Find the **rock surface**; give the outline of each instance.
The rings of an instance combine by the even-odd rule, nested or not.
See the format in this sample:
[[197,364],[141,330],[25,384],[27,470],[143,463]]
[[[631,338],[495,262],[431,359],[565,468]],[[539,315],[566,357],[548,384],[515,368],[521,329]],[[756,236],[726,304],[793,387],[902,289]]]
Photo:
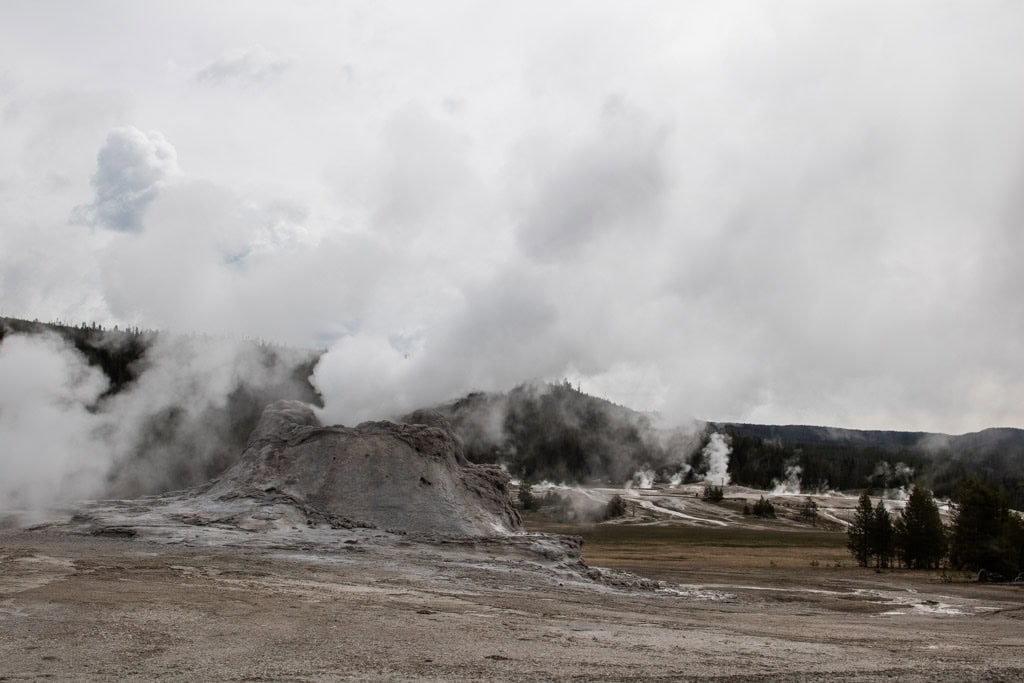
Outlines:
[[330,534],[339,529],[367,529],[431,539],[521,536],[522,524],[508,491],[509,478],[498,466],[474,465],[463,456],[461,443],[444,421],[427,413],[410,416],[432,424],[369,422],[356,427],[322,426],[309,405],[296,401],[279,401],[266,408],[237,463],[216,479],[203,486],[172,493],[129,500],[98,501],[81,506],[64,526],[74,533],[110,536],[140,536],[172,542],[189,541],[200,528],[207,543],[236,542],[216,535],[263,532],[261,543],[319,542],[333,545],[338,539]]
[[294,401],[281,401],[268,406],[239,461],[202,494],[215,500],[282,495],[328,520],[341,521],[416,534],[487,536],[521,530],[520,518],[510,501],[507,475],[495,466],[475,465],[465,460],[459,439],[442,424],[402,424],[387,422],[366,422],[354,428],[321,425],[309,405]]

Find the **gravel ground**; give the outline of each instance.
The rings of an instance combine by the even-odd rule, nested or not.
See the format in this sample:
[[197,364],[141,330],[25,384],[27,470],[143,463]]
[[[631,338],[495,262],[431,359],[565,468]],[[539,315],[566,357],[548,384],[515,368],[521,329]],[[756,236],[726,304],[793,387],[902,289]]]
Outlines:
[[492,542],[426,543],[366,530],[337,531],[330,546],[309,541],[264,540],[257,544],[211,535],[172,543],[38,531],[0,534],[0,680],[135,680],[315,681],[350,680],[477,681],[481,680],[682,681],[1024,681],[1024,590],[1007,586],[913,584],[906,579],[872,586],[839,580],[805,586],[764,577],[755,571],[720,581],[653,586],[607,571],[599,582],[551,546],[544,550]]

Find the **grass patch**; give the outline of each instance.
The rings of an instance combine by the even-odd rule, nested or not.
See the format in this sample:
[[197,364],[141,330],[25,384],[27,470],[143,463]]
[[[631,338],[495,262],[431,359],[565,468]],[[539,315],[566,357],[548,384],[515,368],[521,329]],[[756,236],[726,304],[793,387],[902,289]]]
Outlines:
[[589,564],[624,569],[654,578],[699,580],[703,574],[755,570],[761,571],[808,572],[834,571],[851,565],[845,533],[830,531],[735,527],[694,527],[682,525],[603,524],[573,525],[527,520],[529,530],[582,536],[584,540],[583,557]]
[[846,537],[844,533],[815,530],[772,530],[737,527],[694,527],[682,525],[612,524],[573,525],[554,523],[529,524],[529,519],[527,525],[530,530],[583,536],[586,543],[602,546],[655,546],[673,545],[738,548],[845,548]]

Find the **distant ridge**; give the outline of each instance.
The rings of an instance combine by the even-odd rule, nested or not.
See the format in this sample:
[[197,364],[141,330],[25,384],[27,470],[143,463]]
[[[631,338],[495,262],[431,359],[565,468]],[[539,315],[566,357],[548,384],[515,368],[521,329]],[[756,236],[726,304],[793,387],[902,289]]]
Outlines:
[[1024,429],[1000,427],[957,435],[929,432],[886,430],[863,430],[805,425],[767,425],[744,423],[713,423],[716,427],[734,434],[793,445],[824,445],[860,448],[874,448],[894,452],[912,450],[934,455],[946,452],[976,456],[990,451],[1003,450],[1024,455]]
[[995,428],[959,435],[915,431],[850,429],[808,425],[768,425],[720,422],[695,423],[675,431],[656,428],[650,415],[585,394],[564,383],[524,385],[507,392],[489,393],[477,392],[435,408],[447,417],[466,445],[466,454],[472,461],[501,463],[522,480],[579,482],[600,481],[620,483],[641,470],[665,480],[684,469],[685,478],[700,480],[703,464],[702,451],[714,431],[731,436],[729,469],[733,483],[770,489],[794,467],[799,467],[802,485],[812,490],[825,487],[849,490],[901,488],[917,482],[930,486],[939,496],[950,497],[965,480],[976,476],[992,486],[1007,488],[1013,507],[1024,508],[1024,429]]

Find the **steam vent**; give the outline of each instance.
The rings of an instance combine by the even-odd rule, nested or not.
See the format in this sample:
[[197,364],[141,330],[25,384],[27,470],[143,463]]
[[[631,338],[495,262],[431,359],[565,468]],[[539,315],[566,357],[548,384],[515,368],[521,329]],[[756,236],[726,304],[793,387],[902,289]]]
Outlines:
[[239,461],[216,481],[205,496],[222,499],[273,495],[288,499],[314,515],[372,525],[378,528],[420,534],[488,536],[516,531],[522,524],[508,497],[508,476],[496,466],[474,465],[464,458],[461,444],[441,415],[421,410],[406,419],[414,424],[369,421],[354,428],[321,425],[309,405],[295,401],[279,401],[266,408]]

